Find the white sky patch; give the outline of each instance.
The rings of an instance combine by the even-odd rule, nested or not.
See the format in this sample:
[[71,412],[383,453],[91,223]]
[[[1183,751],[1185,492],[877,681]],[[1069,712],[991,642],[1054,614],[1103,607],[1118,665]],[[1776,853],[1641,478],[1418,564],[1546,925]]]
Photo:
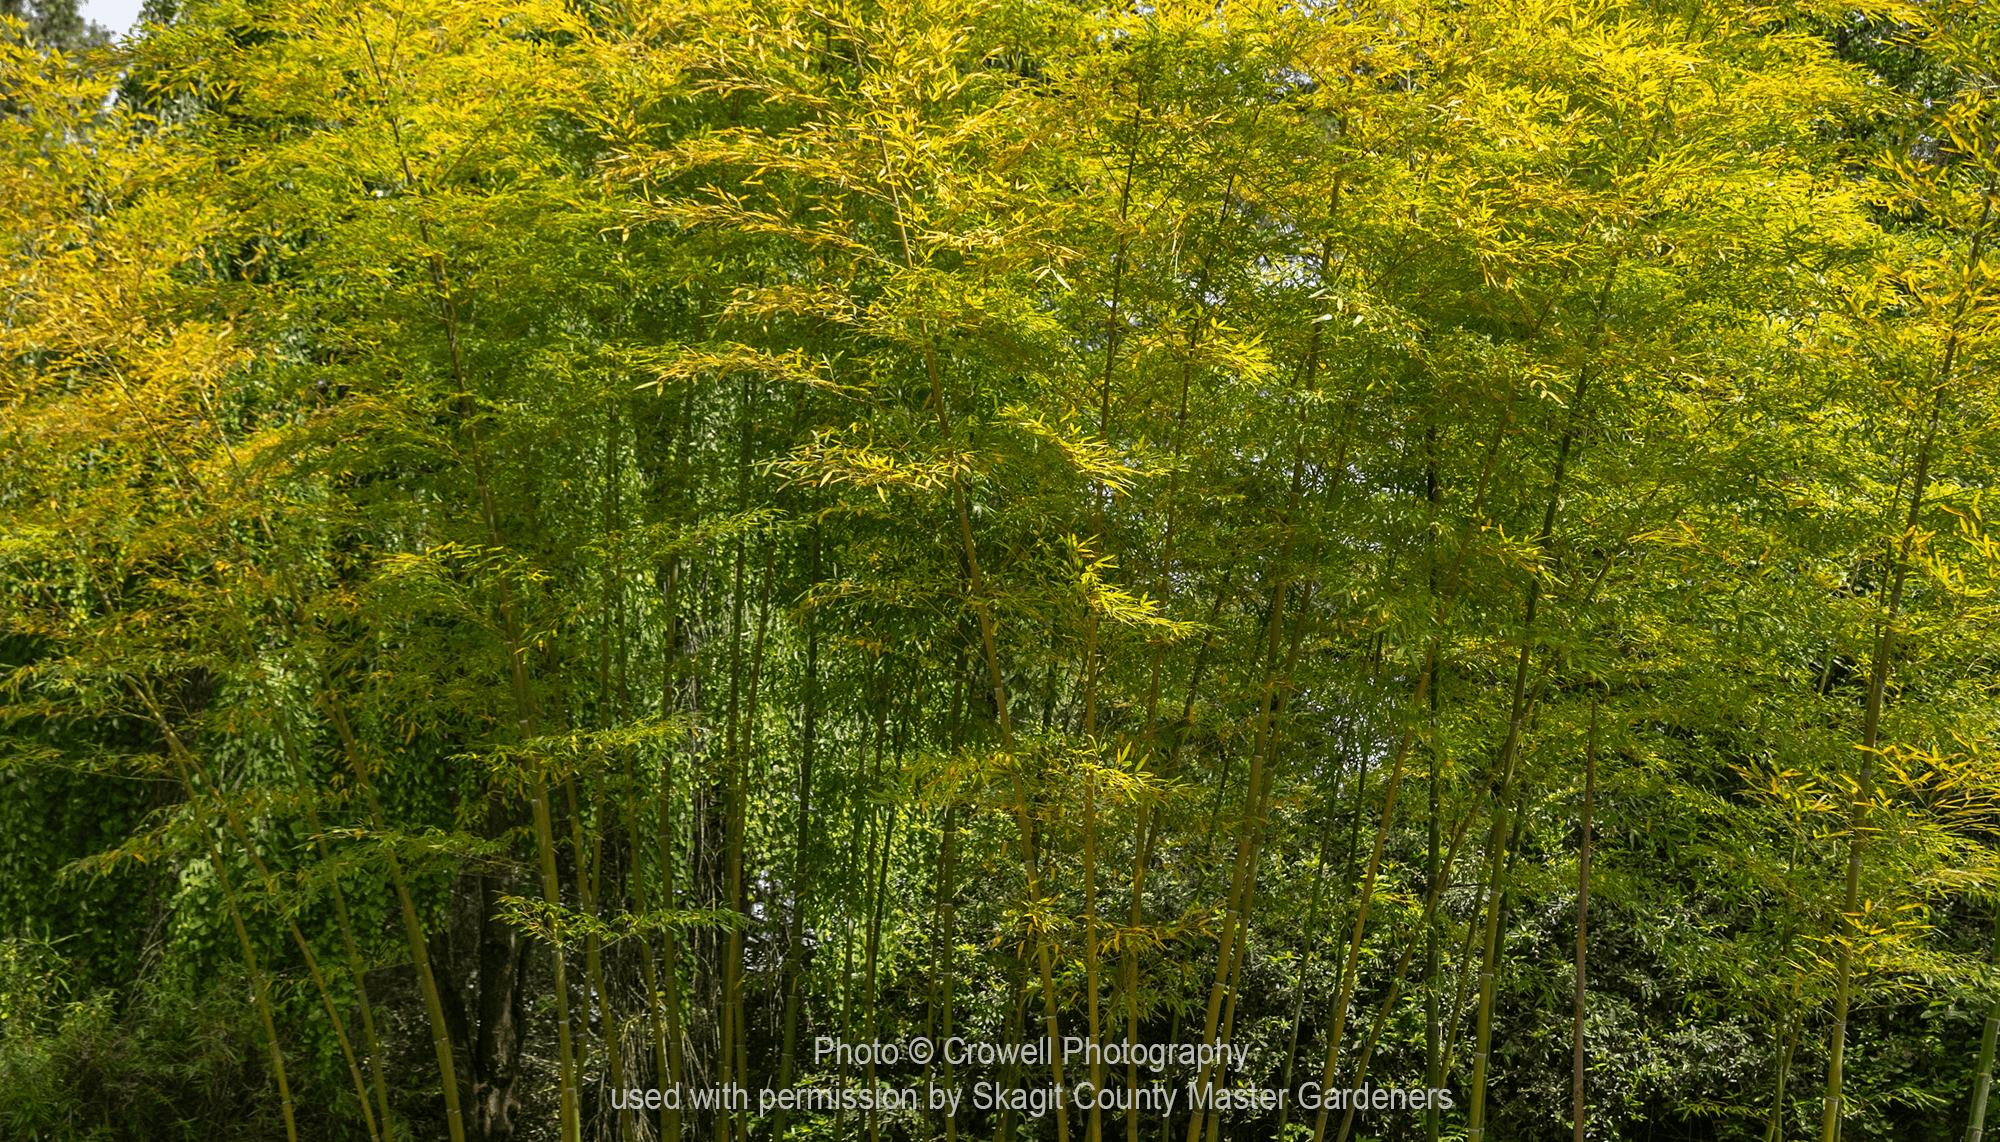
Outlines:
[[79,0],[78,11],[86,20],[106,27],[118,38],[125,36],[137,22],[143,0]]

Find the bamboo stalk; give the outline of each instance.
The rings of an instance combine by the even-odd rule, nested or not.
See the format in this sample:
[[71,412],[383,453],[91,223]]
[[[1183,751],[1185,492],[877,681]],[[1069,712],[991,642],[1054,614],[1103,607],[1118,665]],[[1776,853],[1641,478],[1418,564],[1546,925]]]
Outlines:
[[[458,414],[466,427],[481,516],[490,542],[496,549],[506,549],[491,483],[490,468],[475,413],[476,405],[464,365],[458,301],[443,259],[432,240],[428,221],[418,212],[419,234],[431,251],[426,259],[438,298],[447,343]],[[575,1055],[572,1050],[564,953],[559,945],[553,948],[557,1017],[561,1120],[560,1131],[563,1142],[581,1142]],[[525,740],[538,734],[538,719],[528,678],[520,624],[511,595],[502,580],[499,606],[517,719],[516,732]],[[561,912],[560,889],[555,865],[553,832],[545,776],[536,765],[530,791],[545,900],[552,913]],[[414,175],[402,137],[400,116],[389,114],[388,120],[405,181],[421,193],[422,184]],[[391,88],[370,38],[357,19],[355,24],[378,83],[386,93]]]
[[[1266,837],[1271,800],[1278,780],[1277,760],[1283,739],[1274,728],[1282,723],[1285,706],[1284,696],[1280,695],[1272,711],[1273,738],[1269,747],[1270,761],[1258,801],[1256,832],[1241,907],[1244,919],[1237,934],[1227,999],[1217,1041],[1233,1042],[1234,1021],[1241,992],[1241,980],[1247,958],[1250,923]],[[1295,678],[1299,654],[1310,611],[1312,597],[1310,585],[1303,594],[1283,670],[1285,679]],[[1212,1106],[1206,1118],[1210,1142],[1219,1142],[1221,1112]],[[1316,565],[1319,551],[1316,547],[1312,563]]]
[[[1357,913],[1344,964],[1328,1037],[1328,1052],[1322,1072],[1322,1089],[1330,1089],[1337,1077],[1341,1043],[1350,1001],[1358,981],[1360,950],[1389,829],[1393,821],[1399,784],[1414,733],[1414,724],[1406,727],[1392,758],[1391,771],[1385,786],[1381,817],[1357,900]],[[1435,664],[1432,658],[1418,678],[1415,703],[1424,703]],[[1315,1142],[1323,1138],[1330,1108],[1322,1104],[1317,1114],[1313,1135]]]
[[[331,889],[350,974],[354,982],[362,1028],[364,1049],[368,1053],[383,1142],[392,1142],[395,1137],[384,1069],[383,1054],[375,1024],[372,1004],[366,988],[364,965],[353,934],[353,928],[344,895],[338,884],[333,883]],[[318,822],[309,818],[322,861],[330,859]]]
[[[677,929],[670,925],[661,930],[664,1017],[664,1042],[656,1042],[656,1054],[664,1053],[667,1081],[679,1088],[684,1078],[684,1034],[681,1015],[679,944]],[[681,571],[678,551],[669,551],[660,578],[663,636],[660,703],[662,719],[670,717],[678,705],[676,692],[677,664],[684,636],[679,603]],[[677,902],[674,848],[678,830],[673,813],[673,792],[676,784],[674,750],[664,751],[655,802],[656,844],[660,881],[660,908],[675,909]],[[675,496],[685,496],[689,481],[691,424],[693,415],[693,393],[690,388],[682,393],[675,435]],[[662,1142],[679,1142],[682,1131],[682,1112],[679,1106],[661,1106],[660,1135]]]
[[1584,1142],[1586,1121],[1586,1055],[1584,1037],[1586,982],[1586,940],[1591,850],[1592,812],[1595,798],[1598,719],[1598,705],[1593,701],[1586,753],[1586,783],[1578,868],[1578,912],[1575,959],[1572,1098],[1573,1102],[1573,1142]]
[[[645,880],[638,867],[641,848],[635,790],[636,779],[629,750],[620,749],[621,765],[624,788],[622,819],[633,856],[633,867],[629,875],[630,890],[636,910],[643,914],[650,910],[650,895],[646,889]],[[655,1047],[654,1067],[658,1082],[665,1082],[667,1070],[665,1052],[664,1031],[657,1000],[659,983],[657,966],[651,941],[643,938],[639,942],[641,977],[647,998],[648,1031]]]
[[[1026,967],[1024,963],[1016,956],[1010,981],[1013,1000],[1009,1005],[1010,1012],[1005,1042],[1020,1042],[1027,1023]],[[1011,1104],[1005,1104],[996,1120],[994,1142],[1006,1142],[1014,1137]],[[1011,1058],[1003,1065],[1000,1083],[1005,1089],[1015,1086],[1021,1066]]]
[[[1253,856],[1261,836],[1264,817],[1267,757],[1274,748],[1275,734],[1273,715],[1280,683],[1277,677],[1283,620],[1289,593],[1288,573],[1303,470],[1301,453],[1295,448],[1283,540],[1274,571],[1267,624],[1264,673],[1260,686],[1260,706],[1246,780],[1243,813],[1222,926],[1214,979],[1206,1006],[1201,1043],[1214,1044],[1239,945],[1238,926],[1248,926],[1244,912]],[[1204,1121],[1199,1115],[1191,1118],[1186,1142],[1199,1142]],[[1194,1081],[1197,1088],[1207,1085],[1214,1064],[1199,1065]]]
[[[1390,984],[1357,1056],[1351,1084],[1357,1086],[1365,1081],[1372,1054],[1400,994],[1417,946],[1414,941],[1405,941],[1392,974]],[[1455,866],[1461,844],[1478,812],[1479,803],[1488,790],[1483,787],[1452,831],[1448,850],[1437,870],[1429,879],[1427,893],[1420,912],[1419,925],[1428,929],[1432,927],[1444,893],[1449,889],[1451,871]],[[1344,1116],[1337,1135],[1338,1142],[1346,1142],[1354,1120],[1356,1107],[1350,1103]]]
[[[620,427],[617,402],[607,405],[604,456],[605,476],[603,538],[611,554],[605,565],[601,588],[604,598],[603,606],[613,621],[599,627],[598,727],[607,730],[614,721],[610,693],[612,625],[619,625],[622,640],[622,581],[619,548]],[[598,993],[610,1084],[616,1090],[627,1089],[622,1043],[623,1025],[606,984],[599,933],[593,928],[588,935],[585,961],[591,987]],[[603,865],[604,803],[601,777],[592,777],[591,805],[594,817],[600,824],[592,845],[588,891],[584,895],[586,909],[601,920],[601,882]],[[622,1142],[634,1142],[633,1108],[626,1104],[617,1109],[617,1133]],[[587,884],[579,874],[580,894]],[[578,844],[579,868],[584,857]]]
[[[1002,754],[1012,762],[1017,758],[1006,686],[999,661],[996,626],[974,537],[962,479],[954,473],[951,482],[953,504],[971,599],[976,613],[1002,741]],[[1039,864],[1025,783],[1016,764],[1011,773],[1013,810],[1021,838],[1021,856],[1031,904],[1039,907],[1042,900]],[[1053,1041],[1060,1040],[1051,956],[1046,937],[1037,932],[1037,962],[1044,1001],[1046,1034]],[[922,353],[941,436],[948,440],[952,434],[952,425],[934,348],[926,339]],[[891,181],[888,185],[905,270],[916,269],[899,187]],[[1069,1124],[1066,1100],[1059,1100],[1056,1111],[1058,1142],[1069,1142]],[[1052,1078],[1057,1089],[1064,1085],[1061,1053],[1051,1052]],[[877,136],[886,171],[889,166],[886,144]]]
[[[1434,862],[1419,922],[1427,931],[1433,930],[1439,905],[1446,890],[1462,843],[1481,803],[1491,788],[1491,778],[1475,796],[1466,813],[1453,828],[1448,848],[1441,863]],[[1353,1084],[1358,1085],[1365,1076],[1369,1059],[1406,975],[1417,945],[1406,941],[1394,970],[1388,994],[1370,1029],[1356,1063]],[[1329,1064],[1322,1076],[1321,1091],[1332,1089],[1337,1076],[1334,1064],[1338,1058],[1337,1046],[1347,1003],[1358,981],[1359,962],[1350,943],[1350,955],[1345,967],[1340,990],[1342,996],[1334,1028],[1330,1031]],[[1329,1109],[1322,1104],[1315,1122],[1314,1136],[1323,1138]],[[1353,1118],[1353,1110],[1350,1106],[1339,1130],[1339,1142],[1344,1142]],[[1372,892],[1372,866],[1369,887],[1363,890],[1359,902],[1364,905]],[[1379,845],[1371,858],[1371,867],[1380,856]],[[1362,930],[1357,917],[1356,932]]]
[[[1112,284],[1105,322],[1106,340],[1104,367],[1099,389],[1099,434],[1109,441],[1112,382],[1122,331],[1120,327],[1122,292],[1129,232],[1126,226],[1137,157],[1136,140],[1128,144],[1117,217],[1118,241],[1113,260]],[[1087,781],[1085,813],[1086,983],[1088,998],[1089,1042],[1094,1045],[1100,1043],[1100,991],[1096,896],[1094,778]],[[1085,656],[1086,684],[1083,734],[1095,743],[1099,663],[1097,610],[1093,606],[1088,613]],[[1093,550],[1104,534],[1104,494],[1093,488]],[[1102,1111],[1093,1103],[1086,1132],[1090,1142],[1102,1142]],[[1092,1061],[1089,1075],[1094,1091],[1103,1089],[1102,1064]],[[1139,116],[1135,109],[1131,126],[1136,133]]]
[[[955,1028],[955,996],[957,977],[957,959],[954,939],[956,910],[955,886],[951,881],[955,877],[957,853],[953,828],[957,796],[954,788],[952,805],[947,812],[946,842],[949,850],[944,872],[948,881],[942,887],[941,898],[943,905],[939,927],[944,954],[942,973],[941,1036],[951,1038]],[[955,754],[963,748],[970,680],[967,676],[962,648],[955,662],[954,675],[957,680],[950,745]],[[958,1089],[954,1063],[948,1054],[942,1057],[946,1089]],[[958,1123],[956,1114],[946,1117],[946,1142],[958,1142]]]
[[[934,1042],[949,1039],[953,1033],[953,990],[951,974],[955,967],[954,930],[954,874],[958,803],[955,796],[946,809],[937,861],[937,891],[933,930],[930,982],[932,1011],[926,1013],[924,1036]],[[949,1057],[934,1057],[933,1062],[942,1066],[945,1090],[956,1090],[954,1065]],[[947,1114],[945,1131],[947,1142],[955,1142],[957,1131],[956,1114]],[[926,1087],[932,1086],[932,1061],[925,1064]]]
[[[1775,1078],[1773,1100],[1767,1123],[1765,1142],[1778,1142],[1783,1128],[1783,1114],[1785,1103],[1785,1092],[1803,1019],[1795,1010],[1789,1010],[1781,1024],[1779,1062]],[[1800,986],[1799,981],[1795,979],[1792,998],[1795,1008]]]
[[[1294,674],[1299,636],[1304,633],[1302,617],[1280,682],[1274,673],[1292,569],[1290,565],[1301,500],[1301,480],[1305,456],[1302,437],[1294,440],[1290,486],[1283,521],[1283,537],[1275,567],[1266,638],[1266,663],[1246,785],[1243,820],[1239,823],[1238,845],[1226,902],[1216,973],[1204,1019],[1202,1043],[1214,1043],[1225,992],[1229,990],[1233,1016],[1233,993],[1228,982],[1240,971],[1240,949],[1248,945],[1249,899],[1254,895],[1254,869],[1265,829],[1270,789],[1275,788],[1276,706],[1280,686],[1288,688]],[[1362,393],[1357,388],[1345,400],[1337,454],[1330,468],[1336,475],[1325,494],[1330,498],[1338,487]],[[1323,323],[1314,323],[1296,379],[1301,391],[1313,391],[1321,354]],[[1320,250],[1321,279],[1331,281],[1332,239],[1327,238]],[[1202,1121],[1197,1118],[1190,1121],[1188,1142],[1199,1142]],[[1198,1067],[1195,1084],[1206,1086],[1212,1065]],[[1208,1120],[1212,1131],[1219,1130],[1219,1116],[1212,1110]],[[1316,544],[1310,566],[1316,570],[1321,547]],[[1336,183],[1334,199],[1337,213],[1339,191]]]
[[[411,952],[432,1033],[432,1041],[446,1104],[447,1127],[451,1142],[464,1142],[465,1135],[449,1028],[430,961],[427,937],[411,896],[400,862],[390,846],[383,849],[397,897],[407,945]],[[386,834],[387,828],[378,798],[361,757],[358,739],[330,689],[323,692],[323,699],[342,742],[345,755],[367,802],[371,825],[378,834]]]
[[[733,571],[728,605],[729,657],[724,767],[723,878],[724,906],[739,913],[742,894],[747,790],[742,699],[745,687],[744,658],[747,540],[740,531],[734,540]],[[737,1002],[741,987],[742,924],[731,926],[721,958],[719,988],[715,993],[719,1079],[728,1082],[745,1035]],[[752,380],[746,373],[739,384],[736,511],[748,511],[753,423]],[[715,1137],[724,1142],[739,1125],[726,1109],[715,1116]]]
[[[1086,776],[1084,799],[1084,880],[1086,931],[1084,945],[1089,1043],[1096,1046],[1100,1040],[1098,925],[1096,902],[1096,852],[1095,773]],[[1100,1142],[1102,1135],[1101,1111],[1093,1101],[1088,1120],[1087,1136],[1090,1142]],[[1093,1090],[1102,1090],[1102,1062],[1094,1057],[1088,1069]]]
[[[287,924],[309,967],[354,1080],[365,1126],[371,1139],[391,1139],[392,1127],[381,1054],[362,966],[345,900],[336,876],[328,881],[363,1024],[365,1049],[369,1058],[377,1107],[372,1109],[347,1030],[320,968],[295,921],[287,915]],[[183,748],[155,706],[153,711],[163,731],[214,790],[234,834],[257,867],[266,892],[276,904],[281,896],[270,873],[215,783],[204,774],[197,759]],[[206,389],[200,391],[202,405],[239,485],[245,477],[224,425]],[[292,726],[286,725],[278,731],[282,750],[301,792],[313,787],[302,766]],[[322,863],[331,865],[331,855],[311,796],[302,800],[316,851]],[[278,540],[265,515],[257,514],[254,519],[267,540],[275,544]],[[252,566],[252,559],[239,536],[232,542],[243,565]],[[295,633],[290,614],[281,611],[280,627],[289,635]],[[275,712],[282,707],[278,694],[267,686],[265,690]],[[184,489],[180,489],[184,509],[194,514]],[[120,376],[119,385],[129,401],[133,397]],[[164,442],[155,437],[155,443],[164,450]]]
[[[1972,1102],[1966,1142],[1983,1142],[1984,1120],[1994,1067],[1996,1038],[2000,1038],[2000,996],[1996,996],[1985,1021],[1980,1050],[1976,1066]],[[1989,966],[2000,966],[2000,907],[1996,907],[1994,933],[1989,952]]]
[[[600,1035],[606,1055],[606,1065],[614,1088],[623,1088],[623,1070],[616,1016],[603,969],[601,940],[594,926],[585,932],[585,1001],[582,1034],[588,1034],[591,996],[595,995],[600,1018]],[[576,889],[581,910],[592,919],[601,919],[598,894],[602,855],[601,832],[593,837],[587,837],[573,776],[566,775],[563,782],[567,810],[571,821],[571,845],[574,857]],[[630,1130],[630,1116],[622,1109],[619,1114],[623,1132]],[[587,1057],[587,1045],[578,1045],[579,1061]],[[594,797],[601,817],[601,795]]]
[[[1358,978],[1360,951],[1387,835],[1393,819],[1397,790],[1417,725],[1413,720],[1406,723],[1393,756],[1391,774],[1384,787],[1384,807],[1357,902],[1356,916],[1342,969],[1328,1035],[1327,1056],[1322,1072],[1322,1089],[1330,1088],[1336,1079],[1348,1009]],[[1514,393],[1512,387],[1486,446],[1474,498],[1458,536],[1453,562],[1443,581],[1443,592],[1433,604],[1433,630],[1411,704],[1425,708],[1440,658],[1443,628],[1470,545],[1472,528],[1481,516],[1506,430],[1511,423]],[[1313,1141],[1322,1142],[1330,1108],[1322,1106],[1316,1115]]]
[[[881,832],[878,863],[871,863],[868,912],[864,946],[864,1033],[871,1042],[876,1038],[879,996],[878,981],[882,928],[888,885],[888,872],[898,818],[898,806],[890,803]],[[880,790],[883,755],[885,751],[888,695],[886,686],[876,730],[873,787]],[[880,1122],[878,1110],[871,1105],[866,1121],[870,1142],[880,1142]],[[869,1090],[878,1089],[876,1062],[872,1053],[863,1071]]]
[[[1303,932],[1310,942],[1298,970],[1289,1020],[1290,1030],[1281,1081],[1281,1088],[1291,1090],[1302,1020],[1306,980],[1318,951],[1317,927],[1336,831],[1331,827],[1333,808],[1338,803],[1345,772],[1345,766],[1336,775],[1335,786],[1329,799],[1327,827],[1323,827],[1321,844],[1315,863],[1314,884]],[[1289,1098],[1280,1109],[1276,1136],[1283,1138],[1292,1105]],[[1358,777],[1364,761],[1357,754],[1355,768]]]
[[[808,601],[803,614],[805,633],[805,666],[801,742],[793,863],[790,890],[792,904],[783,979],[784,1002],[779,1084],[782,1089],[791,1087],[795,1066],[803,954],[803,916],[805,905],[805,854],[809,848],[813,795],[813,777],[817,746],[819,694],[819,639],[815,610]],[[820,529],[816,514],[808,528],[808,592],[820,579]],[[783,1142],[790,1122],[789,1107],[779,1106],[771,1134],[774,1142]]]
[[[674,843],[678,832],[673,814],[673,794],[676,782],[674,760],[675,750],[664,751],[656,799],[656,839],[661,882],[661,908],[673,909],[677,904]],[[662,944],[667,1070],[668,1080],[678,1088],[684,1079],[678,934],[671,924],[662,930]],[[663,715],[674,706],[674,678],[673,659],[680,639],[678,608],[678,560],[670,555],[663,591],[666,607],[666,660],[662,667],[662,697]],[[678,1142],[681,1135],[681,1108],[662,1105],[661,1132],[662,1142]]]
[[1476,897],[1454,960],[1455,967],[1450,1003],[1446,1006],[1444,1024],[1451,1030],[1445,1039],[1439,1065],[1441,1073],[1449,1074],[1454,1068],[1462,1042],[1468,1005],[1476,995],[1475,979],[1477,959],[1474,953],[1477,937],[1483,932],[1485,911],[1496,903],[1482,893]]
[[[355,1089],[370,1138],[379,1138],[377,1123],[369,1101],[369,1092],[343,1018],[334,999],[326,976],[296,920],[283,912],[282,891],[271,871],[252,843],[247,830],[225,798],[217,781],[162,721],[162,728],[178,757],[210,791],[222,813],[229,830],[256,870],[266,895],[281,912],[285,926],[307,967],[322,1005],[328,1016]],[[183,778],[183,783],[190,798],[195,795],[194,787]]]
[[[560,940],[550,940],[555,980],[561,1126],[566,1142],[580,1142],[580,1121],[574,1051],[570,1026],[567,977],[564,964],[565,950]],[[560,909],[560,886],[554,850],[554,830],[546,780],[538,770],[531,787],[531,800],[544,898],[553,912]]]
[[[372,1083],[376,1100],[376,1116],[384,1142],[393,1142],[394,1134],[381,1048],[374,1021],[372,1004],[366,988],[364,964],[359,952],[344,894],[336,877],[329,884],[348,968],[355,990],[363,1034],[363,1046],[369,1058]],[[316,849],[322,863],[330,865],[332,859],[316,807],[308,797],[305,802],[305,811]],[[287,760],[300,789],[312,789],[291,734],[282,737]]]
[[[1508,726],[1494,766],[1500,776],[1496,784],[1495,811],[1489,848],[1489,895],[1501,895],[1509,796],[1530,700],[1525,683],[1536,642],[1536,628],[1543,578],[1539,570],[1529,579],[1523,611],[1521,640],[1516,662]],[[1498,909],[1489,912],[1482,965],[1474,1060],[1468,1114],[1468,1142],[1485,1142],[1485,1112],[1492,1016],[1500,938]],[[1535,543],[1544,558],[1548,556],[1559,517],[1570,459],[1580,433],[1581,419],[1592,376],[1591,360],[1578,369],[1557,448],[1543,515]],[[1619,264],[1615,254],[1596,298],[1589,348],[1594,352],[1603,332],[1606,309]]]
[[[1926,427],[1914,467],[1909,507],[1900,536],[1890,590],[1881,611],[1866,701],[1860,753],[1860,772],[1849,805],[1848,849],[1842,920],[1845,930],[1837,943],[1834,1007],[1820,1142],[1837,1142],[1840,1131],[1845,1040],[1853,972],[1854,944],[1859,935],[1860,882],[1866,844],[1865,819],[1872,800],[1874,766],[1879,750],[1880,722],[1905,585],[1917,539],[1945,397],[1953,380],[1963,324],[1973,291],[1969,286],[1960,293],[1934,384]],[[1994,211],[1994,190],[1987,188],[1980,218],[1970,241],[1967,264],[1976,267],[1982,262],[1984,240]]]
[[[1135,847],[1130,893],[1129,926],[1136,930],[1143,920],[1143,891],[1152,841],[1159,831],[1157,814],[1149,813],[1143,801],[1135,823]],[[1140,1015],[1138,1001],[1139,983],[1138,948],[1134,946],[1126,948],[1126,969],[1127,1045],[1138,1044]],[[1184,729],[1192,721],[1192,712],[1213,640],[1213,635],[1204,638],[1192,665],[1182,709],[1175,726]],[[1157,703],[1163,650],[1156,650],[1153,660],[1143,745],[1150,754],[1157,725]],[[1226,575],[1216,591],[1204,628],[1212,631],[1226,597],[1228,580]],[[1186,733],[1176,735],[1164,768],[1169,773],[1176,771]],[[1138,1114],[1135,1098],[1133,1107],[1127,1110],[1127,1142],[1138,1141]],[[1138,1063],[1130,1062],[1127,1067],[1127,1091],[1138,1090]],[[1170,1136],[1168,1115],[1161,1118],[1161,1142]]]
[[[773,580],[775,576],[775,539],[767,537],[764,568],[751,656],[751,667],[746,701],[747,715],[741,735],[742,762],[738,772],[738,850],[734,904],[741,919],[732,936],[732,955],[734,1020],[739,1029],[736,1074],[739,1087],[750,1089],[749,1047],[743,986],[745,973],[743,934],[753,917],[743,865],[746,859],[749,803],[748,769],[756,755],[756,731],[760,707],[760,694]],[[747,1107],[739,1107],[738,1134],[747,1141],[749,1134]]]
[[[1441,987],[1438,920],[1434,914],[1425,927],[1425,1053],[1427,1090],[1443,1086],[1438,1000]],[[1431,883],[1438,883],[1439,867],[1441,787],[1438,715],[1440,686],[1434,684],[1430,689],[1426,749],[1428,762],[1426,876]],[[1439,589],[1436,544],[1436,518],[1442,498],[1438,472],[1438,446],[1436,415],[1431,416],[1425,427],[1423,443],[1426,514],[1426,558],[1429,588],[1435,607]],[[1427,1142],[1440,1142],[1440,1111],[1426,1100],[1424,1136]]]
[[[1471,978],[1484,961],[1475,956],[1475,938],[1483,935],[1485,911],[1477,911],[1467,926],[1466,940],[1461,949],[1461,976],[1458,993],[1454,1000],[1454,1017],[1463,1022],[1456,1014],[1468,1000],[1476,1000],[1476,988],[1471,986]],[[1513,864],[1519,854],[1518,843],[1525,821],[1520,805],[1515,805],[1513,815],[1513,830],[1506,842],[1506,863],[1502,876],[1511,875]],[[1511,904],[1511,881],[1507,881],[1509,887],[1498,896],[1489,898],[1482,905],[1483,909],[1498,909],[1503,923]],[[1452,1067],[1461,1041],[1457,1029],[1447,1050],[1444,1068],[1448,1073]]]
[[[211,829],[186,765],[185,753],[152,695],[144,686],[134,684],[131,688],[144,702],[169,743],[169,755],[173,761],[191,813],[199,830],[249,973],[256,1007],[265,1032],[274,1078],[278,1086],[288,1142],[298,1142],[294,1107],[283,1057],[268,996],[268,983],[243,919],[237,896],[213,837]],[[362,1103],[366,1107],[365,1089]]]

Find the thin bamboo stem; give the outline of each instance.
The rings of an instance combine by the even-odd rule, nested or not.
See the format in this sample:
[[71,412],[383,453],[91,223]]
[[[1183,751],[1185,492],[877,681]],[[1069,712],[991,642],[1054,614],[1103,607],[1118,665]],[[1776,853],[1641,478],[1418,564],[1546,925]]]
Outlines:
[[[1830,1037],[1820,1142],[1838,1142],[1841,1124],[1845,1044],[1854,969],[1854,948],[1860,934],[1861,877],[1866,845],[1865,821],[1872,803],[1874,766],[1879,753],[1880,723],[1906,581],[1918,535],[1945,400],[1953,380],[1965,316],[1974,294],[1970,284],[1960,292],[1932,390],[1927,423],[1915,462],[1908,510],[1901,531],[1890,589],[1880,615],[1865,708],[1858,778],[1850,801],[1845,886],[1841,920],[1844,931],[1837,943],[1833,1022]],[[1967,266],[1979,267],[1994,208],[1994,188],[1986,188],[1980,219],[1970,239]]]
[[[2000,1037],[2000,996],[1996,996],[1985,1021],[1978,1060],[1976,1065],[1971,1110],[1965,1142],[1982,1142],[1986,1109],[1993,1076],[1996,1042]],[[1996,907],[1994,931],[1989,950],[1989,966],[2000,966],[2000,907]]]
[[1586,1053],[1584,1036],[1585,1024],[1587,922],[1592,835],[1592,813],[1595,801],[1598,728],[1598,705],[1593,701],[1589,734],[1586,750],[1586,783],[1582,819],[1578,866],[1578,912],[1575,957],[1572,1097],[1573,1105],[1573,1142],[1584,1142],[1587,1116],[1586,1099]]
[[[268,983],[243,919],[238,897],[216,844],[200,797],[191,779],[185,758],[186,753],[153,697],[143,686],[131,687],[147,706],[153,718],[169,742],[169,753],[222,894],[249,975],[256,1007],[265,1032],[274,1079],[278,1087],[288,1142],[298,1142],[292,1094],[268,994]],[[366,1093],[363,1089],[363,1106],[366,1107]]]
[[[458,1083],[449,1028],[429,956],[428,942],[399,860],[391,847],[383,848],[398,902],[406,943],[411,952],[432,1033],[432,1041],[446,1105],[447,1128],[451,1142],[464,1142],[465,1134],[458,1092]],[[385,818],[361,753],[358,739],[330,689],[323,691],[323,699],[343,745],[344,752],[366,802],[372,828],[379,834],[387,834]]]

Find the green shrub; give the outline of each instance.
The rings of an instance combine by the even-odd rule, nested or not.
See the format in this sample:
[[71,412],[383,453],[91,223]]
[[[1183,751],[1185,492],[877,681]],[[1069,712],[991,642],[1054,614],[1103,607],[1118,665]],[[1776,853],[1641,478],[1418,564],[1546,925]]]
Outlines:
[[240,978],[199,983],[184,971],[162,970],[143,978],[125,1003],[110,989],[81,991],[73,986],[73,970],[54,945],[38,939],[0,938],[0,1137],[69,1142],[121,1139],[202,1139],[206,1142],[270,1137],[283,1129],[274,1093],[270,1090],[254,1013]]

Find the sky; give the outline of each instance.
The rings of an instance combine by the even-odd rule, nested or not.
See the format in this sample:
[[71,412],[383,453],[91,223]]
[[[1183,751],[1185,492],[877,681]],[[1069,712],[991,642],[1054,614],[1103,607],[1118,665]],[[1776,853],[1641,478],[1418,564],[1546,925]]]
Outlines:
[[85,19],[110,29],[115,36],[123,36],[137,20],[143,0],[79,0],[78,10]]

